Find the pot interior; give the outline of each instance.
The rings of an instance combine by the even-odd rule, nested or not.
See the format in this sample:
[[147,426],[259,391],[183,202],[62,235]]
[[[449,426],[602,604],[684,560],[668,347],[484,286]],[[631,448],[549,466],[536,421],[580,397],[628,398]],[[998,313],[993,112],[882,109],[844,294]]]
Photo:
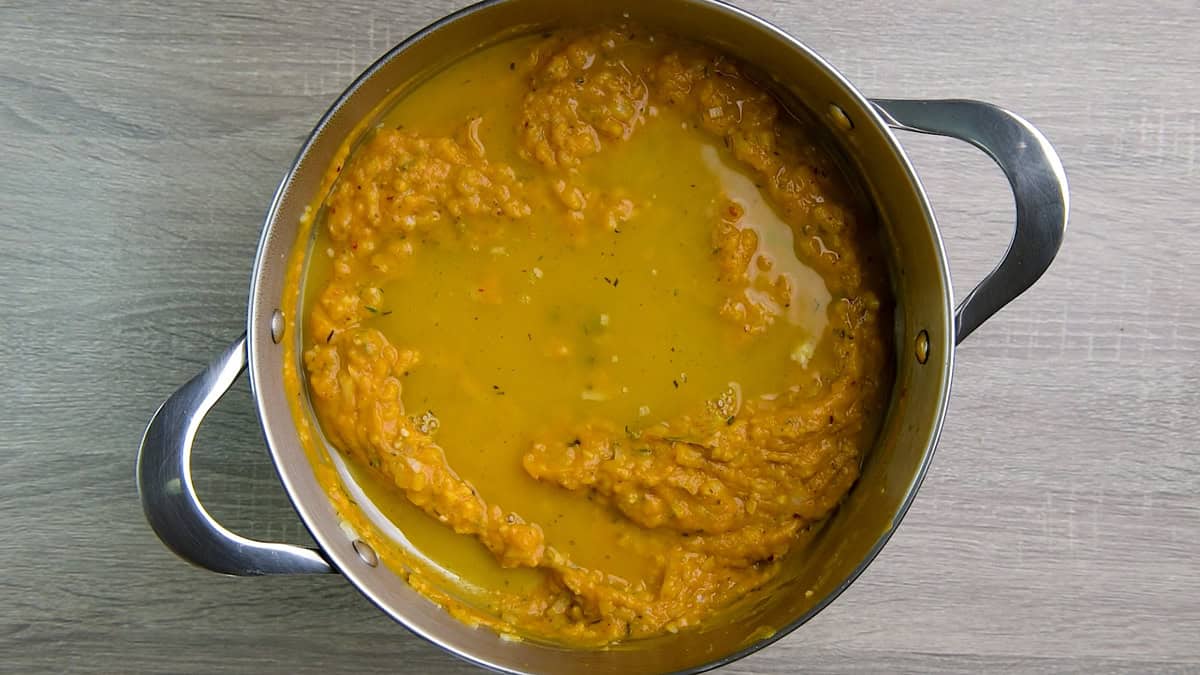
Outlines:
[[[445,19],[400,45],[360,77],[319,123],[278,192],[267,218],[252,282],[249,321],[251,379],[263,427],[280,476],[304,522],[338,568],[379,607],[418,634],[476,663],[509,671],[615,673],[696,669],[742,656],[783,635],[819,611],[857,576],[890,535],[919,485],[939,431],[948,392],[953,350],[950,282],[939,237],[924,194],[901,150],[866,100],[815,55],[778,30],[732,7],[703,0],[673,0],[651,3],[616,0],[600,3],[560,3],[555,0],[508,0],[475,6]],[[740,619],[602,650],[580,650],[504,640],[488,630],[466,626],[422,596],[385,566],[369,566],[358,554],[314,474],[283,392],[284,351],[270,339],[271,314],[280,309],[288,318],[289,340],[298,340],[298,307],[281,306],[289,257],[301,231],[301,217],[323,188],[323,176],[345,139],[422,80],[470,52],[515,34],[558,27],[619,21],[624,18],[714,46],[756,67],[787,108],[825,123],[829,142],[868,194],[888,238],[889,264],[895,302],[896,385],[876,446],[867,454],[859,481],[810,545],[788,559],[789,570],[742,609]],[[924,338],[929,346],[924,360],[918,359],[916,343]]]

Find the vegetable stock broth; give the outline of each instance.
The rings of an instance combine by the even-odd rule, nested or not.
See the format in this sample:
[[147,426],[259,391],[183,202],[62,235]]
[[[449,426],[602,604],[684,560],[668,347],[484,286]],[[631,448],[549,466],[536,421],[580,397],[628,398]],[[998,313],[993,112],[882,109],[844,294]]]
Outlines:
[[[319,210],[305,284],[302,372],[314,413],[349,474],[317,471],[345,519],[418,589],[460,616],[506,633],[574,645],[608,644],[699,625],[780,573],[780,559],[835,507],[856,479],[890,392],[889,299],[876,223],[830,155],[728,56],[674,38],[620,27],[519,37],[485,48],[430,78],[400,99],[355,151],[330,168],[332,189]],[[390,535],[362,514],[375,509],[395,528]],[[300,393],[300,374],[289,371],[288,386]]]

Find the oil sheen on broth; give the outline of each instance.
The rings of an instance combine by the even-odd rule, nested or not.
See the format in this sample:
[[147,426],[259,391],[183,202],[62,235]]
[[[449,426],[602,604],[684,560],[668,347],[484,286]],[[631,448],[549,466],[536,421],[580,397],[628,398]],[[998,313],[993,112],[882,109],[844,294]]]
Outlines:
[[[734,61],[707,48],[622,27],[516,38],[485,49],[439,73],[399,100],[359,147],[330,169],[331,192],[320,208],[305,284],[304,374],[313,410],[348,473],[318,472],[345,519],[416,587],[460,616],[506,633],[574,645],[604,644],[685,629],[703,622],[779,574],[781,558],[836,506],[856,478],[890,388],[887,288],[874,223],[830,157]],[[289,384],[300,394],[300,377],[290,372]]]

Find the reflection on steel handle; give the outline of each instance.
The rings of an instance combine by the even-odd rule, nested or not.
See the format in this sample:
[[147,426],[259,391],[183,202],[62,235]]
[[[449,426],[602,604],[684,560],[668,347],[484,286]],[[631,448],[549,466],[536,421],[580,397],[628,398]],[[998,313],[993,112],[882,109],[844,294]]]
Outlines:
[[335,571],[319,551],[298,546],[250,540],[229,531],[214,520],[197,498],[191,478],[190,465],[191,447],[200,423],[211,408],[232,385],[246,365],[246,338],[244,334],[202,372],[169,397],[154,415],[144,435],[137,462],[137,481],[145,514],[155,532],[167,547],[186,560],[213,571],[242,576],[303,573],[327,573]]
[[1059,157],[1044,136],[1027,121],[1008,111],[988,103],[966,100],[877,100],[872,101],[887,123],[894,128],[956,138],[968,142],[984,151],[999,165],[1009,180],[1015,198],[1016,218],[1014,235],[1000,264],[960,303],[956,313],[956,343],[960,343],[986,320],[1027,289],[1044,273],[1060,248],[1068,219],[1069,203],[1067,179]]

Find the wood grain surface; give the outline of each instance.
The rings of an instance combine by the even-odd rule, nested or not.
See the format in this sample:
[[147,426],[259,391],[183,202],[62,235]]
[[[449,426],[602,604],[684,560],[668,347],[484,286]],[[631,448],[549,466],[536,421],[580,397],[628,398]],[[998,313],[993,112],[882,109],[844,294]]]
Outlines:
[[[399,39],[458,6],[458,1],[122,2],[0,4],[0,409],[0,671],[457,673],[469,668],[395,626],[340,578],[225,578],[190,567],[161,547],[144,522],[132,477],[140,432],[157,405],[239,333],[260,222],[277,183],[315,120],[357,73]],[[781,643],[728,668],[728,672],[1200,672],[1200,211],[1200,13],[1194,1],[1076,3],[1066,0],[862,2],[746,1],[741,5],[779,24],[819,51],[871,96],[985,98],[1029,116],[1061,151],[1073,192],[1071,226],[1060,258],[1035,288],[986,324],[960,349],[950,414],[930,476],[899,533],[861,579],[830,608]],[[203,425],[197,445],[197,485],[215,515],[246,535],[293,542],[307,538],[272,472],[244,381]],[[938,210],[960,296],[995,263],[1011,229],[1011,198],[999,170],[966,144],[914,135],[904,139]]]

